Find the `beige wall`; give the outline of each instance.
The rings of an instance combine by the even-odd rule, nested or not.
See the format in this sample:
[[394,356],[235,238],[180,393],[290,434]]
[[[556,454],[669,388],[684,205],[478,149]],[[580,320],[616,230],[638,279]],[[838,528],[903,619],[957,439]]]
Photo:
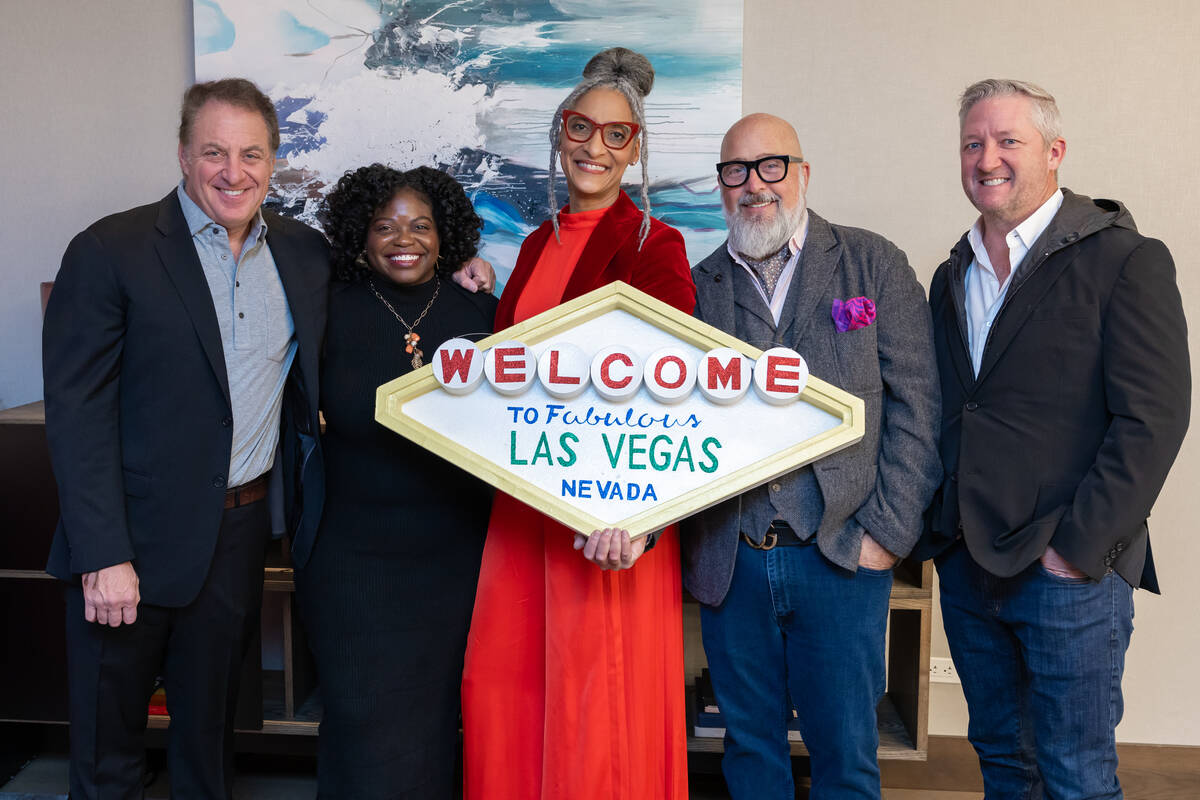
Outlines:
[[[1128,3],[1117,0],[1018,1],[984,6],[946,0],[871,1],[745,0],[743,111],[772,111],[795,123],[811,166],[810,205],[830,220],[880,231],[905,250],[926,287],[937,265],[976,216],[961,191],[958,174],[956,96],[971,81],[988,76],[1024,78],[1041,84],[1056,95],[1063,115],[1068,153],[1059,177],[1064,185],[1085,194],[1119,199],[1126,203],[1144,233],[1166,240],[1175,256],[1186,310],[1192,322],[1191,353],[1200,353],[1200,283],[1195,256],[1200,249],[1200,226],[1195,222],[1200,182],[1193,179],[1191,149],[1200,138],[1200,113],[1192,99],[1200,77],[1194,46],[1200,27],[1200,5],[1183,0]],[[1125,685],[1126,714],[1117,734],[1122,741],[1200,745],[1200,696],[1194,680],[1200,660],[1200,582],[1194,575],[1200,556],[1196,484],[1200,483],[1200,434],[1193,434],[1186,443],[1150,522],[1164,597],[1136,593],[1136,631],[1128,658]],[[965,707],[959,686],[936,684],[932,692],[930,733],[965,734]],[[938,618],[932,655],[949,656]]]
[[188,0],[127,0],[99,3],[82,0],[50,0],[35,2],[4,2],[0,41],[0,271],[0,409],[41,399],[39,282],[53,279],[67,244],[76,233],[101,216],[160,198],[180,176],[173,143],[181,94],[192,81],[191,4]]
[[[1191,149],[1200,138],[1200,112],[1190,96],[1200,81],[1200,68],[1192,50],[1200,27],[1200,6],[1187,0],[1149,0],[1136,4],[1107,0],[1014,1],[1000,7],[936,0],[810,2],[805,0],[745,0],[744,110],[777,112],[796,123],[813,169],[809,203],[830,220],[879,230],[906,250],[924,283],[974,216],[957,183],[955,96],[968,82],[989,75],[1027,78],[1056,93],[1065,119],[1068,148],[1062,182],[1081,193],[1121,199],[1129,206],[1143,231],[1166,240],[1177,259],[1185,305],[1195,327],[1200,325],[1200,281],[1192,257],[1200,248],[1200,227],[1192,219],[1200,190]],[[173,141],[179,95],[192,78],[190,3],[185,0],[130,0],[101,4],[72,0],[6,4],[0,54],[4,114],[0,118],[0,344],[0,409],[40,398],[38,281],[51,279],[69,237],[105,213],[157,199],[177,178]],[[1128,661],[1122,741],[1200,745],[1200,697],[1193,677],[1200,660],[1200,582],[1192,575],[1200,557],[1195,486],[1200,480],[1200,436],[1187,442],[1151,522],[1165,597],[1137,593],[1136,631]],[[964,733],[965,713],[957,686],[934,685],[930,732]],[[939,625],[933,655],[949,654]]]

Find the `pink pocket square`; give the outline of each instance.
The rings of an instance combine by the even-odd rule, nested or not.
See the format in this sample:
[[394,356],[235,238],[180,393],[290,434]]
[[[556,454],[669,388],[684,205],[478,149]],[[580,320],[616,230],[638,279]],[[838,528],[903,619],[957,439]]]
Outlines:
[[860,296],[845,301],[834,299],[832,305],[832,318],[838,331],[845,332],[862,328],[871,325],[876,317],[876,308],[874,302],[866,297]]

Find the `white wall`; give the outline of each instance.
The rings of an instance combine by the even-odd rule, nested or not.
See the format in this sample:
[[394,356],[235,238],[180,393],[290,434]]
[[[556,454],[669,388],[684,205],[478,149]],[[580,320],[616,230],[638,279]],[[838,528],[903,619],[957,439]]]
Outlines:
[[[1145,233],[1164,239],[1175,253],[1186,310],[1200,327],[1200,282],[1193,255],[1200,250],[1200,226],[1192,220],[1200,193],[1193,148],[1200,139],[1200,111],[1191,99],[1200,77],[1194,46],[1200,27],[1200,5],[1187,0],[1058,0],[1019,0],[988,6],[943,0],[868,1],[745,0],[744,111],[770,110],[796,123],[813,170],[809,203],[829,220],[879,230],[906,250],[924,283],[974,216],[958,185],[956,95],[971,81],[985,76],[1020,77],[1040,83],[1058,96],[1069,147],[1061,180],[1076,192],[1124,200]],[[51,279],[69,238],[101,215],[159,198],[178,180],[174,141],[179,97],[193,77],[190,4],[187,0],[123,0],[119,3],[45,0],[5,4],[0,66],[5,114],[0,119],[0,338],[0,409],[40,398],[38,281]],[[1126,669],[1126,718],[1118,732],[1122,741],[1200,746],[1200,698],[1193,676],[1200,659],[1200,582],[1193,576],[1200,557],[1195,486],[1200,482],[1200,436],[1188,440],[1151,521],[1164,597],[1137,593],[1136,631]],[[964,733],[965,711],[957,686],[933,686],[931,733]],[[934,641],[934,656],[949,654],[939,625]],[[1200,352],[1196,333],[1191,334],[1192,353]]]

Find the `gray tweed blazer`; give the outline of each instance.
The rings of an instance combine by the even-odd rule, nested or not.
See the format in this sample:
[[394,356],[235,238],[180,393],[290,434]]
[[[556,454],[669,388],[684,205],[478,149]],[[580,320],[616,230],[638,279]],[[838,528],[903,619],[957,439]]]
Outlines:
[[[802,263],[792,280],[777,332],[778,342],[796,350],[806,359],[811,374],[865,399],[865,437],[857,444],[812,464],[824,502],[824,514],[816,534],[818,547],[830,561],[850,571],[856,570],[864,531],[895,555],[907,555],[922,531],[922,515],[942,477],[936,439],[940,421],[940,398],[929,308],[922,289],[903,252],[881,236],[865,230],[831,224],[810,210]],[[685,520],[682,537],[684,585],[702,603],[720,605],[730,585],[741,527],[743,494]],[[735,296],[734,270],[741,270],[723,244],[692,270],[698,296],[695,317],[735,335],[736,314],[750,312],[773,322],[759,295]],[[867,327],[839,333],[832,318],[832,302],[863,296],[876,304],[877,319]]]

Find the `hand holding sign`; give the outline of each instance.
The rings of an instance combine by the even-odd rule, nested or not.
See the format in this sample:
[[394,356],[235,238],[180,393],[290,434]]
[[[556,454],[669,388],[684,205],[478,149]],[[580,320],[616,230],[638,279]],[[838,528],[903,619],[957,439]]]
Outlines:
[[618,570],[631,568],[645,550],[647,538],[641,537],[632,541],[628,530],[612,528],[593,531],[589,537],[576,532],[573,546],[575,550],[583,549],[583,556],[604,569]]

